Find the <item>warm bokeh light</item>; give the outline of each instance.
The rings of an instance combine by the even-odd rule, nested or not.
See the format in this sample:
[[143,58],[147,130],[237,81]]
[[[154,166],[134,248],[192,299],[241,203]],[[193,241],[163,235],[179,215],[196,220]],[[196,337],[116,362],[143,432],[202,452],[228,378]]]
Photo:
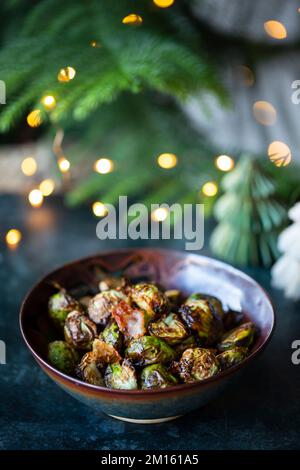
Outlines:
[[255,118],[257,122],[263,125],[269,126],[274,124],[276,120],[276,110],[272,104],[266,101],[258,101],[254,103],[253,108],[253,113]]
[[90,41],[90,46],[94,48],[100,48],[101,46],[99,42],[95,40],[91,40],[93,41]]
[[62,157],[58,159],[58,165],[61,172],[63,173],[67,172],[70,168],[70,162],[64,157]]
[[63,82],[68,82],[75,78],[76,72],[76,71],[73,67],[69,66],[68,67],[62,68],[59,72],[57,76],[58,81]]
[[6,237],[6,244],[12,247],[16,247],[18,245],[22,238],[22,236],[21,232],[17,229],[10,229],[7,233],[5,239]]
[[21,164],[21,169],[24,175],[25,174],[27,176],[31,176],[35,174],[37,170],[37,165],[36,160],[32,157],[28,157],[24,159]]
[[218,192],[218,186],[215,182],[211,181],[207,182],[202,186],[202,193],[206,196],[210,197],[214,197]]
[[161,207],[154,210],[151,215],[152,219],[157,222],[161,222],[165,220],[168,216],[168,210],[165,208],[164,208]]
[[271,37],[275,39],[280,39],[278,40],[285,39],[287,36],[287,32],[285,27],[281,22],[273,20],[269,20],[271,21],[266,21],[264,24],[264,28],[267,34]]
[[43,97],[41,101],[43,105],[44,105],[46,109],[50,110],[54,108],[55,108],[56,104],[56,100],[54,96],[50,95],[47,95]]
[[250,87],[254,85],[255,79],[254,74],[250,68],[244,65],[239,65],[235,67],[237,68],[236,69],[238,77],[243,84],[244,85],[247,87]]
[[234,161],[230,156],[226,155],[221,155],[217,157],[215,161],[215,164],[218,169],[222,171],[227,172],[233,169],[234,167]]
[[55,182],[51,179],[45,179],[40,183],[39,188],[43,196],[48,196],[53,193],[53,192],[55,188]]
[[133,13],[126,16],[122,19],[122,23],[125,24],[138,25],[142,24],[143,20],[141,16]]
[[36,109],[29,113],[27,117],[27,122],[30,127],[34,128],[39,127],[42,123],[42,114],[40,110],[38,109]]
[[94,202],[92,206],[92,210],[95,216],[100,217],[102,217],[106,215],[108,211],[104,203],[97,201],[98,202]]
[[157,161],[159,166],[165,169],[170,169],[176,166],[177,164],[177,158],[175,154],[169,153],[162,153],[157,159]]
[[107,158],[101,158],[95,162],[94,165],[94,171],[95,171],[101,174],[105,174],[109,173],[114,170],[113,169],[114,166],[113,161]]
[[288,145],[281,141],[274,141],[269,145],[268,150],[268,155],[270,160],[275,166],[280,167],[289,165],[292,159],[291,151]]
[[30,203],[33,207],[39,207],[42,205],[43,201],[43,196],[42,192],[38,189],[34,189],[29,193],[28,198],[28,199]]
[[173,5],[175,0],[153,0],[153,3],[157,6],[161,8],[167,8]]

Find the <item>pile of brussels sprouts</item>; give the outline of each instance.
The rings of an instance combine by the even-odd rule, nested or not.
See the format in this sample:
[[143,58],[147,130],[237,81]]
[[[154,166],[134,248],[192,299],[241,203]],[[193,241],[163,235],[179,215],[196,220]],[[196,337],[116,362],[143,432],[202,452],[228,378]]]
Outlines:
[[49,344],[48,355],[49,362],[56,368],[65,373],[77,377],[90,384],[125,390],[163,388],[173,386],[180,383],[194,383],[213,376],[226,369],[243,361],[247,355],[255,337],[255,327],[251,322],[241,323],[241,314],[231,311],[224,311],[222,304],[216,297],[197,293],[183,299],[180,291],[174,290],[164,291],[153,283],[142,283],[132,284],[122,279],[111,278],[100,283],[97,295],[76,300],[62,288],[49,299],[49,314],[64,340],[53,341]]

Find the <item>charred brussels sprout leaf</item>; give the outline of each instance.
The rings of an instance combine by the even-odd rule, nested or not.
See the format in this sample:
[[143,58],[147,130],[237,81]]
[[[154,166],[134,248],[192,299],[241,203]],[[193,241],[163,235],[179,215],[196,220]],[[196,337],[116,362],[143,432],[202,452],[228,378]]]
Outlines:
[[223,308],[222,303],[217,297],[210,295],[198,293],[196,293],[189,296],[188,301],[189,302],[200,300],[205,300],[209,302],[213,307],[220,319],[223,319],[224,315],[224,311]]
[[170,310],[176,309],[176,311],[180,304],[182,299],[182,295],[180,291],[176,289],[171,289],[173,290],[168,290],[164,293],[168,300],[170,308]]
[[212,305],[206,300],[200,300],[188,298],[184,305],[180,307],[179,311],[183,320],[194,333],[197,333],[199,344],[202,346],[209,346],[218,341],[222,333],[222,323],[220,318],[216,313]]
[[215,375],[220,371],[220,366],[218,360],[214,354],[207,350],[202,348],[194,348],[185,350],[179,362],[178,367],[178,371],[181,378],[184,382],[188,383],[192,383],[200,381],[206,379]]
[[143,389],[164,388],[176,385],[178,382],[177,378],[168,371],[166,367],[161,364],[154,364],[148,366],[144,368],[141,374],[141,388]]
[[54,341],[49,344],[48,349],[48,360],[54,367],[67,374],[73,374],[75,370],[76,365],[79,361],[79,356],[76,350],[71,346],[64,341]]
[[112,345],[107,343],[100,339],[96,338],[93,343],[93,350],[92,350],[96,364],[100,366],[103,366],[107,364],[113,363],[120,362],[122,358],[118,352]]
[[227,333],[223,335],[222,339],[218,346],[219,351],[225,351],[237,346],[247,348],[251,346],[253,342],[255,334],[255,328],[252,322],[247,322],[235,328]]
[[92,298],[88,307],[88,313],[90,318],[97,324],[104,326],[107,324],[115,307],[116,307],[121,300],[126,301],[127,299],[126,295],[122,292],[117,290],[108,290],[102,292],[98,294]]
[[231,310],[230,310],[224,314],[223,321],[223,325],[225,330],[231,330],[239,325],[243,319],[243,314],[244,313]]
[[158,287],[153,284],[147,283],[139,283],[132,287],[130,291],[130,295],[131,299],[138,307],[146,312],[148,321],[152,320],[166,312],[168,307],[168,300],[164,293],[159,290]]
[[100,339],[102,339],[104,342],[109,344],[113,346],[116,350],[120,351],[122,347],[122,334],[117,324],[114,320],[111,320],[110,322],[105,328],[101,334]]
[[97,328],[94,322],[81,312],[77,311],[74,311],[69,313],[65,321],[64,331],[65,339],[69,344],[79,349],[83,349],[87,350],[91,349],[93,341],[97,334]]
[[108,388],[116,389],[133,390],[138,389],[135,369],[131,365],[129,361],[125,360],[120,364],[116,364],[118,363],[108,365],[105,374],[105,383]]
[[164,341],[156,337],[152,336],[145,336],[131,341],[126,351],[126,356],[134,365],[139,366],[144,366],[157,363],[161,363],[164,364],[170,362],[175,359],[176,354],[174,350]]
[[95,357],[92,351],[85,354],[82,359],[76,371],[78,376],[84,381],[90,384],[94,385],[103,386],[104,384],[104,380],[95,360]]
[[239,347],[235,347],[233,348],[225,351],[220,354],[217,355],[217,358],[220,364],[222,370],[224,370],[240,363],[244,360],[247,354],[247,350],[245,348]]
[[160,319],[156,322],[152,322],[149,326],[149,331],[151,335],[161,338],[169,344],[174,345],[179,343],[189,336],[188,330],[184,323],[181,320],[178,315],[174,313],[170,313],[169,315],[165,315]]
[[69,313],[74,310],[78,310],[83,312],[83,309],[80,304],[63,290],[62,290],[51,296],[48,303],[48,307],[49,315],[53,321],[56,325],[58,327],[62,329],[64,325],[66,318]]
[[174,349],[176,352],[177,356],[181,357],[182,354],[186,349],[195,348],[197,347],[197,343],[195,337],[192,335],[189,336],[181,342],[179,344],[175,345]]

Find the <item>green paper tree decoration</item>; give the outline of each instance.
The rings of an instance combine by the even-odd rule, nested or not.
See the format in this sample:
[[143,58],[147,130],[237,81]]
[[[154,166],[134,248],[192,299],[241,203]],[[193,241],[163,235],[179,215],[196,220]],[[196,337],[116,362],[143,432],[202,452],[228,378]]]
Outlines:
[[225,193],[220,197],[215,206],[214,211],[215,217],[219,223],[213,232],[210,241],[212,252],[217,256],[231,263],[239,265],[259,265],[270,266],[279,255],[277,247],[277,237],[287,220],[286,208],[276,199],[274,183],[258,161],[252,159],[248,156],[244,156],[233,171],[225,176],[222,181],[222,187]]

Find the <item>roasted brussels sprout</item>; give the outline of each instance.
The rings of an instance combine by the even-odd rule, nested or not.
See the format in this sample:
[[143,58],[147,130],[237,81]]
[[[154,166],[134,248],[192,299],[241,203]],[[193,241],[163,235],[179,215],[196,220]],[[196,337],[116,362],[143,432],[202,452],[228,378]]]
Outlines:
[[133,286],[130,290],[130,295],[131,299],[138,307],[146,312],[147,316],[147,321],[152,320],[166,312],[168,307],[168,300],[164,293],[160,291],[156,285],[148,283],[140,283]]
[[105,383],[108,388],[117,389],[133,390],[138,388],[136,373],[134,368],[130,363],[130,362],[125,359],[121,364],[116,363],[108,365],[105,374]]
[[175,351],[164,341],[156,337],[152,336],[145,336],[131,341],[125,353],[126,357],[136,366],[144,366],[152,364],[159,363],[165,364],[175,359],[176,355]]
[[217,341],[218,341],[222,333],[222,321],[209,301],[191,298],[192,296],[186,300],[183,306],[180,307],[179,311],[181,316],[184,321],[193,332],[197,333],[199,344],[202,346],[208,346],[212,345]]
[[246,348],[250,347],[253,342],[255,334],[255,328],[252,322],[248,322],[243,324],[224,334],[221,341],[218,345],[219,352],[225,351],[237,346]]
[[48,346],[48,360],[54,367],[67,374],[73,374],[75,370],[76,366],[79,361],[79,355],[75,349],[64,341],[52,341]]
[[88,307],[88,314],[91,319],[98,325],[106,326],[111,316],[113,309],[117,306],[120,301],[126,301],[127,299],[126,295],[122,292],[117,290],[108,290],[100,293],[91,299],[90,303]]
[[174,350],[176,351],[177,356],[181,357],[182,353],[187,349],[194,348],[198,346],[195,337],[192,335],[188,336],[188,337],[178,344],[174,346]]
[[217,355],[217,358],[220,364],[222,370],[224,370],[240,363],[244,360],[247,354],[247,349],[240,347],[236,347],[227,350]]
[[93,351],[95,361],[97,365],[101,366],[112,363],[120,362],[122,358],[118,352],[112,345],[105,342],[100,339],[96,338],[93,342],[93,348],[92,353]]
[[113,289],[116,289],[121,290],[127,286],[128,282],[124,277],[120,278],[109,276],[104,277],[99,283],[99,289],[101,292]]
[[100,335],[100,339],[113,346],[116,350],[120,351],[122,346],[123,341],[122,334],[116,322],[117,321],[111,320]]
[[227,331],[231,330],[236,327],[242,322],[243,318],[243,314],[244,313],[231,310],[229,310],[224,314],[223,321],[223,326],[226,332]]
[[178,315],[174,313],[170,313],[170,314],[162,316],[157,322],[150,323],[148,330],[152,336],[155,336],[160,338],[167,342],[168,344],[173,345],[178,344],[189,336],[188,330],[184,323],[181,320]]
[[141,374],[141,388],[143,389],[164,388],[172,386],[177,384],[178,382],[177,378],[168,371],[166,367],[161,364],[154,364],[148,366],[144,368]]
[[71,345],[79,349],[90,350],[92,347],[92,343],[94,339],[97,335],[97,328],[94,322],[81,312],[75,310],[69,313],[65,321],[64,330],[65,340]]
[[124,335],[126,339],[138,338],[146,334],[146,316],[145,312],[137,308],[133,307],[124,301],[122,301],[113,309],[112,315],[116,322],[119,328]]
[[97,365],[93,351],[90,351],[84,355],[81,361],[76,370],[77,375],[84,381],[88,383],[93,385],[104,386],[104,381],[101,373]]
[[192,383],[200,381],[206,379],[215,375],[220,371],[220,366],[218,360],[215,355],[206,349],[200,348],[194,348],[185,350],[178,364],[178,372],[180,377],[184,382],[188,383]]
[[190,295],[187,300],[190,302],[200,300],[207,300],[213,307],[219,318],[223,319],[224,313],[222,302],[216,297],[211,295],[199,293],[195,293],[195,294]]
[[64,327],[65,320],[67,316],[71,311],[76,310],[81,311],[83,310],[80,304],[73,298],[69,295],[63,289],[58,292],[50,297],[48,304],[49,315],[56,325],[57,327],[62,328]]
[[169,304],[170,310],[176,309],[178,308],[180,304],[182,299],[182,295],[180,291],[176,289],[171,289],[173,290],[168,290],[164,293],[168,300]]

